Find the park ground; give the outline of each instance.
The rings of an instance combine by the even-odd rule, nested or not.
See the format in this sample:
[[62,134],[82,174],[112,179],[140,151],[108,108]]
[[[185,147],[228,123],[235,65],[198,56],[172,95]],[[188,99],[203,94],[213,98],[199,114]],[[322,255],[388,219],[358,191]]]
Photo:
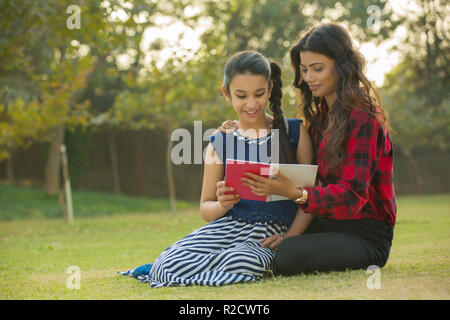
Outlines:
[[[43,195],[30,189],[13,189],[1,185],[0,208],[0,299],[195,299],[199,300],[248,299],[252,300],[287,299],[450,299],[450,195],[414,196],[403,196],[398,198],[398,215],[390,257],[386,266],[379,270],[379,288],[373,287],[375,274],[365,270],[323,273],[285,277],[268,277],[260,281],[220,287],[175,287],[154,289],[132,278],[117,275],[117,270],[125,270],[154,260],[167,246],[204,224],[199,215],[198,204],[181,203],[181,208],[176,214],[164,209],[164,205],[156,200],[122,197],[115,203],[116,196],[75,193],[74,197],[85,198],[82,202],[75,202],[75,213],[80,212],[71,226],[53,214],[46,214],[51,211],[58,212],[53,205],[44,205]],[[80,289],[72,288],[77,282],[69,270],[79,270]],[[44,209],[29,209],[26,201]]]

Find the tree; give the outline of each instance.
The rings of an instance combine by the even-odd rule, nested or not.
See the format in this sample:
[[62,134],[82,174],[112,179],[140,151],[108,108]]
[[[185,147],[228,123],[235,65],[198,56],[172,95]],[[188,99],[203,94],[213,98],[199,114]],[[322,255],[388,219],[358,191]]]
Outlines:
[[[418,9],[405,13],[405,18],[402,26],[407,32],[405,40],[396,49],[403,53],[403,61],[387,75],[382,91],[383,100],[390,112],[391,122],[395,132],[393,139],[410,163],[415,179],[415,184],[420,191],[423,187],[423,178],[418,164],[413,154],[414,150],[420,147],[427,146],[435,147],[441,153],[447,151],[450,138],[450,101],[449,97],[450,87],[449,76],[450,72],[449,61],[448,30],[445,29],[445,4],[441,1],[422,0],[417,1]],[[444,170],[447,164],[442,163]]]
[[[172,209],[175,210],[175,193],[170,155],[172,147],[171,134],[174,129],[191,124],[196,120],[208,122],[234,117],[231,108],[226,108],[219,91],[223,78],[222,70],[226,59],[234,53],[241,50],[258,50],[270,58],[282,63],[285,69],[291,68],[286,58],[289,47],[300,31],[304,31],[311,23],[320,21],[324,16],[322,11],[303,12],[305,3],[289,0],[246,1],[236,0],[222,1],[198,0],[192,4],[199,9],[195,15],[186,18],[181,11],[173,16],[188,26],[196,27],[200,22],[204,23],[206,29],[201,38],[202,44],[190,59],[176,55],[165,62],[161,67],[157,60],[153,60],[138,73],[131,74],[127,79],[127,89],[119,95],[108,117],[109,121],[113,121],[118,125],[136,130],[158,128],[164,130],[167,142],[166,167]],[[365,7],[359,7],[354,10],[337,10],[342,21],[350,16],[367,15]],[[291,103],[286,103],[287,114],[295,115],[296,104],[295,95],[289,87],[285,86],[285,92]],[[166,44],[162,41],[153,44],[152,53],[162,52]],[[309,5],[315,8],[316,4],[335,5],[329,1],[312,1]],[[290,80],[288,72],[286,78]]]
[[[226,108],[219,93],[223,64],[231,54],[244,49],[257,50],[281,63],[284,70],[289,71],[288,48],[299,34],[325,18],[342,22],[347,21],[357,29],[353,30],[359,40],[374,37],[379,41],[389,35],[398,21],[393,22],[384,1],[336,2],[328,0],[303,1],[285,0],[236,0],[154,1],[138,0],[131,2],[112,0],[100,2],[88,1],[78,3],[80,28],[69,28],[67,22],[73,13],[67,13],[68,4],[61,0],[52,0],[41,3],[32,0],[17,2],[6,0],[0,4],[1,14],[12,19],[1,19],[0,57],[0,157],[7,158],[16,148],[24,147],[36,141],[50,141],[46,180],[47,191],[51,193],[58,189],[59,177],[58,145],[64,140],[64,132],[80,126],[88,126],[110,130],[110,150],[116,192],[120,192],[120,186],[114,135],[117,129],[124,128],[136,130],[157,128],[164,129],[170,150],[170,134],[176,128],[190,124],[195,120],[216,122],[233,116],[230,108]],[[154,58],[149,61],[147,54],[162,55],[168,45],[162,40],[153,42],[148,50],[142,47],[145,31],[153,25],[156,17],[168,17],[193,28],[201,26],[205,29],[200,48],[189,57],[177,53],[162,66]],[[367,7],[376,4],[383,12],[380,31],[376,36],[367,29]],[[290,86],[285,85],[285,110],[291,115],[295,115],[296,97]],[[169,160],[166,161],[171,198],[174,204],[175,193]],[[284,72],[285,84],[290,82],[292,72]]]
[[129,89],[120,94],[109,116],[116,124],[133,130],[152,129],[161,129],[165,134],[167,143],[166,154],[166,172],[172,211],[176,211],[176,193],[173,174],[171,156],[173,143],[172,134],[175,129],[191,125],[196,120],[200,120],[207,124],[212,119],[219,119],[231,116],[230,108],[225,108],[220,96],[219,91],[222,76],[216,70],[217,60],[209,57],[187,60],[170,58],[163,67],[158,68],[155,63],[147,67],[148,75],[144,78],[129,77],[127,85]]
[[[59,146],[64,139],[64,131],[78,125],[86,125],[90,116],[87,112],[87,103],[80,98],[83,88],[97,71],[101,69],[107,59],[115,60],[120,55],[139,51],[140,40],[146,25],[152,23],[147,19],[142,19],[142,14],[155,11],[157,5],[153,3],[149,4],[145,1],[138,1],[132,6],[122,1],[95,2],[91,1],[83,2],[76,6],[79,15],[80,27],[74,29],[69,26],[66,1],[53,0],[40,3],[33,1],[4,1],[0,6],[1,14],[12,18],[1,20],[2,35],[0,39],[0,77],[2,109],[0,139],[1,144],[0,157],[5,158],[18,147],[25,147],[33,141],[50,141],[50,147],[46,170],[45,187],[48,193],[55,194],[59,188]],[[120,14],[126,18],[122,20],[115,17]],[[26,127],[26,131],[17,126]],[[36,124],[36,119],[43,120]]]

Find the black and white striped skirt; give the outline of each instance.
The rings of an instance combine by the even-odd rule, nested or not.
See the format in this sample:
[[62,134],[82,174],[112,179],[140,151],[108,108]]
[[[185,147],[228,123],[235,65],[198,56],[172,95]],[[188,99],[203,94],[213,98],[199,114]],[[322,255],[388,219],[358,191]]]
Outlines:
[[198,229],[169,247],[155,260],[149,274],[138,279],[144,282],[149,282],[152,287],[196,285],[217,286],[248,281],[254,281],[263,277],[267,272],[272,270],[272,264],[275,252],[271,249],[261,247],[260,240],[275,234],[284,235],[287,228],[272,222],[262,222],[250,223],[235,219],[229,216],[225,216]]

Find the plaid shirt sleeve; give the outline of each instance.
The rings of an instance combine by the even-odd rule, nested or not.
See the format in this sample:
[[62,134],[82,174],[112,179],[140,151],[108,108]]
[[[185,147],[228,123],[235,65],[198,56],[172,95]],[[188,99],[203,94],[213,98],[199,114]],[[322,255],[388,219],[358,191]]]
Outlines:
[[305,211],[320,216],[328,217],[340,220],[343,219],[356,219],[361,218],[361,211],[373,195],[370,194],[372,187],[371,183],[379,160],[384,152],[386,142],[384,130],[373,117],[366,113],[361,111],[352,113],[349,119],[349,127],[346,150],[347,155],[342,164],[342,167],[337,171],[330,173],[325,173],[326,160],[321,157],[323,153],[324,141],[320,144],[318,152],[319,175],[325,184],[314,188],[305,188],[308,192],[308,199],[306,203],[299,206]]

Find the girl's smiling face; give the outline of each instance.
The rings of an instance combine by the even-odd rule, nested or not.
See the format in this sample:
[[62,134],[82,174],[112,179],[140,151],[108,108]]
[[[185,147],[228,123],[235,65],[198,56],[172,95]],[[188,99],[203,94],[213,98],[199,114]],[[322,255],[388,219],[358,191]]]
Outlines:
[[268,80],[262,75],[254,75],[247,72],[243,74],[238,74],[233,77],[228,89],[223,86],[221,90],[227,100],[231,102],[239,117],[239,121],[253,125],[260,125],[260,122],[265,124],[265,109],[270,95],[272,84],[269,86]]
[[336,72],[335,64],[334,60],[322,54],[309,51],[300,52],[300,59],[301,63],[300,67],[303,79],[309,86],[314,97],[323,97],[327,100],[327,104],[330,108],[336,99],[336,87],[338,78]]

